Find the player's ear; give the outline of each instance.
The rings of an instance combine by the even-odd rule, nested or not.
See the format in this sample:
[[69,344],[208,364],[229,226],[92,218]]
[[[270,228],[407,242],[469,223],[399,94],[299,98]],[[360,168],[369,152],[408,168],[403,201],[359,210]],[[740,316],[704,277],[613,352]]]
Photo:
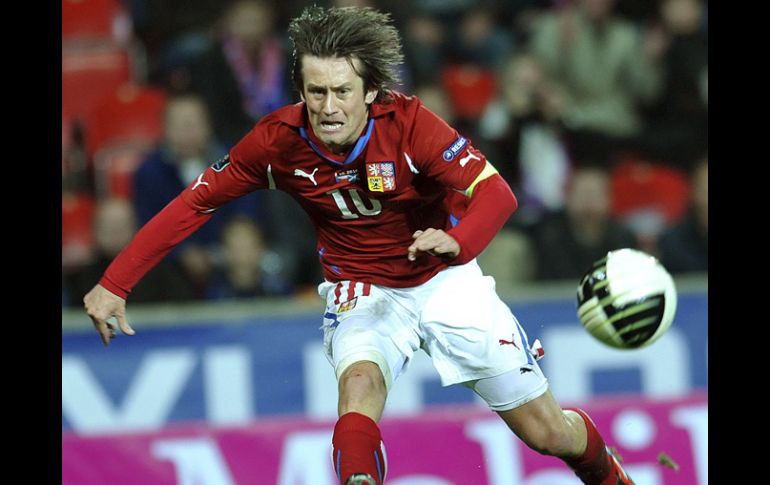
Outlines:
[[300,96],[300,97],[303,102],[307,101],[306,100],[304,94],[304,90],[299,92]]
[[378,90],[374,89],[366,92],[365,97],[365,103],[367,104],[371,104],[375,99],[378,93]]

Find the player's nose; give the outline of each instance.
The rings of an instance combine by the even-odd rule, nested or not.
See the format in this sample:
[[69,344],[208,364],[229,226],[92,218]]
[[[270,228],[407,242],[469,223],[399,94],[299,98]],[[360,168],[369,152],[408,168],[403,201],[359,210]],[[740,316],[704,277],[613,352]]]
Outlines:
[[332,115],[337,112],[337,108],[334,94],[329,93],[326,97],[323,104],[323,113],[326,115]]

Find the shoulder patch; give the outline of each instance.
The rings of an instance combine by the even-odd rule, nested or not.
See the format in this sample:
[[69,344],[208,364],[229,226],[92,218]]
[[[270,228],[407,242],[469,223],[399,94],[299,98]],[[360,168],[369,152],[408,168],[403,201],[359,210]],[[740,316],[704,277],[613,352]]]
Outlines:
[[212,164],[211,167],[215,172],[220,172],[226,168],[230,163],[229,157],[229,153],[219,160]]
[[465,137],[461,136],[456,140],[443,152],[443,159],[448,162],[452,161],[455,157],[458,154],[465,148],[468,143],[468,141]]

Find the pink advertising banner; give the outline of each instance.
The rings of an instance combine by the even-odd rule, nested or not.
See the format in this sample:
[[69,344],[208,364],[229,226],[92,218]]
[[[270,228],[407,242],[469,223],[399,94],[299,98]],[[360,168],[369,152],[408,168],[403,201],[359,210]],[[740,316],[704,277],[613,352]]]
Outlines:
[[[337,485],[330,458],[330,441],[333,422],[282,419],[255,422],[243,428],[219,428],[191,425],[170,427],[154,432],[92,436],[62,434],[62,483],[66,485],[241,485]],[[525,447],[494,414],[481,407],[433,408],[416,416],[402,417],[386,416],[381,423],[389,464],[386,485],[576,485],[580,483],[560,460],[539,455]],[[674,400],[656,401],[640,398],[619,398],[588,403],[581,407],[589,412],[609,444],[618,450],[628,471],[638,485],[706,485],[708,481],[708,399],[705,393]],[[661,460],[661,453],[671,460]]]

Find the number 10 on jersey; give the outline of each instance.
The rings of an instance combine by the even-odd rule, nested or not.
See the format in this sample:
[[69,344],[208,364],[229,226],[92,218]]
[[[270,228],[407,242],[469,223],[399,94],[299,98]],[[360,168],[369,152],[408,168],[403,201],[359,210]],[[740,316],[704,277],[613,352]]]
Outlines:
[[357,219],[359,215],[368,216],[375,216],[381,213],[382,209],[381,204],[379,200],[366,197],[369,206],[368,208],[359,191],[353,188],[347,189],[346,190],[358,214],[354,213],[350,208],[341,190],[335,189],[326,193],[332,196],[341,213],[343,219]]

